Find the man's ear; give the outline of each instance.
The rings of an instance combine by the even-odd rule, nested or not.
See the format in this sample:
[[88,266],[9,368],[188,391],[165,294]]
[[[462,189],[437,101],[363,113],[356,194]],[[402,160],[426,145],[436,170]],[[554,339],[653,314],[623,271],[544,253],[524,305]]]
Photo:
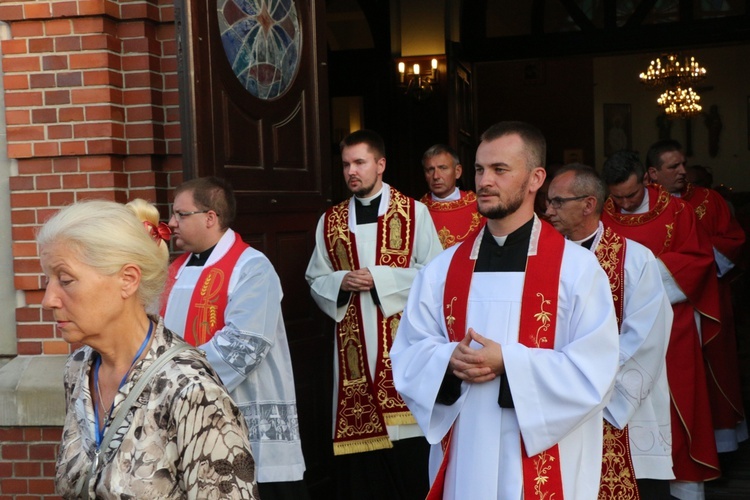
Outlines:
[[205,220],[206,220],[206,227],[209,228],[213,227],[219,224],[219,219],[217,214],[213,210],[209,210],[211,211],[207,212]]
[[120,269],[119,276],[121,283],[121,290],[122,298],[126,299],[137,293],[138,288],[139,288],[142,275],[141,269],[135,264],[126,264]]
[[530,178],[529,189],[530,192],[535,193],[542,187],[547,176],[546,170],[542,167],[537,167],[532,170]]
[[590,215],[596,212],[597,204],[597,199],[593,196],[589,196],[584,199],[584,210],[583,208],[584,215]]
[[656,173],[657,169],[654,167],[649,167],[647,171],[644,175],[644,184],[647,184],[652,182],[656,182],[657,176],[656,178]]
[[377,167],[377,173],[381,175],[384,173],[386,165],[386,159],[385,157],[381,157],[376,161]]
[[457,179],[459,179],[461,178],[463,169],[462,170],[462,166],[460,163],[456,165],[455,170],[456,174],[455,174]]

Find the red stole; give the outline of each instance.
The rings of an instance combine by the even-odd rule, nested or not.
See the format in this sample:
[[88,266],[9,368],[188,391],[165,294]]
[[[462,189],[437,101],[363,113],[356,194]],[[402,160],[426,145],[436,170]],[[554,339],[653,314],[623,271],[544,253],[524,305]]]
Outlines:
[[[344,319],[336,325],[336,338],[338,354],[338,404],[335,419],[334,454],[339,455],[392,448],[386,426],[417,423],[395,388],[392,375],[391,360],[388,354],[397,330],[401,313],[388,317],[383,317],[381,309],[377,306],[378,346],[375,380],[371,380],[367,357],[363,322],[361,312],[361,297],[359,293],[352,293]],[[377,231],[379,244],[376,255],[376,265],[406,268],[410,265],[414,239],[415,200],[407,197],[391,187],[388,208],[385,214],[379,218]],[[325,216],[324,231],[327,252],[334,270],[353,270],[360,269],[355,238],[349,227],[349,200],[328,209]]]
[[429,192],[419,200],[428,207],[439,237],[442,247],[445,249],[463,241],[473,233],[482,227],[487,220],[477,212],[477,199],[475,193],[471,191],[461,191],[461,199],[443,202],[434,201]]
[[[224,313],[228,300],[228,286],[232,272],[240,256],[250,246],[235,233],[235,240],[228,252],[213,265],[204,267],[193,291],[184,329],[184,340],[194,346],[199,346],[209,342],[215,333],[225,326]],[[171,290],[175,283],[176,275],[191,254],[185,253],[176,259],[170,266],[165,296],[168,297]]]
[[[534,232],[539,226],[540,230],[535,254],[531,251],[527,258],[519,326],[519,343],[528,347],[554,349],[560,270],[565,242],[562,236],[549,224],[535,219],[530,245],[534,245]],[[451,261],[446,278],[443,304],[449,340],[456,343],[463,339],[467,330],[466,321],[470,285],[476,260],[470,259],[475,242],[484,232],[479,231],[466,240],[456,251]],[[524,493],[524,499],[550,499],[563,500],[563,489],[558,444],[532,457],[528,457],[521,437],[521,447]],[[450,452],[451,429],[443,440],[443,460],[427,497],[428,500],[442,499],[445,479]]]
[[[615,499],[624,500],[636,500],[641,498],[637,486],[630,448],[628,430],[626,425],[621,431],[604,419],[602,471],[598,499],[603,500]],[[605,226],[603,233],[595,250],[595,254],[609,281],[616,312],[618,327],[621,327],[624,307],[624,292],[626,240],[611,229]]]

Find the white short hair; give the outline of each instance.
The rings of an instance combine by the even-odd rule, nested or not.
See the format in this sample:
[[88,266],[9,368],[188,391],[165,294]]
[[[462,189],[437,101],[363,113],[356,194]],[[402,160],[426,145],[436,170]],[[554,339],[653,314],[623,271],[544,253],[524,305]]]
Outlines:
[[37,242],[40,252],[46,246],[59,243],[67,245],[76,252],[80,261],[107,276],[115,274],[127,264],[134,264],[141,269],[141,281],[137,295],[148,314],[159,314],[160,300],[167,277],[168,253],[159,248],[163,242],[155,242],[149,234],[143,224],[131,209],[119,203],[101,200],[89,200],[75,203],[62,209],[45,222],[37,234]]

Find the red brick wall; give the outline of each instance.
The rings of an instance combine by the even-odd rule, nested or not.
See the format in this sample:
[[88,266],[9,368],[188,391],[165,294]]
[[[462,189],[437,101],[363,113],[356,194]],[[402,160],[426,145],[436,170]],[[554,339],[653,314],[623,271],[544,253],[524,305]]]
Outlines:
[[[15,288],[24,291],[27,305],[16,310],[19,355],[67,354],[72,349],[58,336],[50,322],[51,316],[40,308],[43,282],[34,239],[35,230],[51,214],[65,204],[87,198],[102,198],[125,202],[138,196],[157,203],[166,217],[168,189],[180,182],[182,172],[174,11],[171,0],[130,1],[126,0],[34,1],[0,1],[0,19],[10,24],[12,39],[2,42],[8,148],[8,156],[18,160],[18,174],[10,178]],[[61,428],[0,428],[0,500],[54,498],[54,463]]]
[[55,1],[0,2],[0,20],[10,23],[12,39],[2,42],[8,146],[9,157],[18,159],[18,175],[10,178],[15,287],[26,292],[27,306],[17,310],[18,354],[64,354],[71,349],[46,321],[51,317],[40,309],[42,281],[33,232],[56,208],[83,198],[104,198],[124,202],[139,196],[161,204],[166,217],[167,189],[181,178],[181,153],[174,11],[171,1],[59,0]]
[[0,427],[0,500],[20,499],[31,500],[60,498],[54,494],[55,460],[61,436],[61,429],[48,427],[22,428],[16,427],[12,428]]

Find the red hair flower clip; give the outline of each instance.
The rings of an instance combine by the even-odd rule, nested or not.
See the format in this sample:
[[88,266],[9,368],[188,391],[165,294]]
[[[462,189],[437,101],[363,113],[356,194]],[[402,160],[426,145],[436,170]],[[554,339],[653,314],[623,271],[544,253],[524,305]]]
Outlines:
[[169,226],[164,222],[160,222],[157,226],[149,221],[143,221],[144,226],[147,230],[154,241],[158,243],[160,238],[162,240],[166,243],[165,244],[169,242],[171,235],[171,230]]

